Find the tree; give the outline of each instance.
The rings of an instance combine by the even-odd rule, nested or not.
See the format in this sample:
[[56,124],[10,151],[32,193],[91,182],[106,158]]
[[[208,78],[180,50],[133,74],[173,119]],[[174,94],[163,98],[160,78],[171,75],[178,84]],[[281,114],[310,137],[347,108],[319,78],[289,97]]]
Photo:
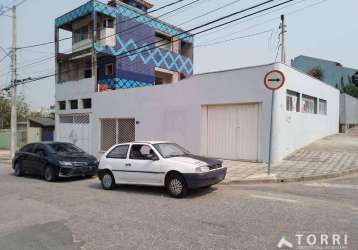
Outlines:
[[[358,98],[358,88],[353,82],[351,77],[347,77],[348,80],[345,84],[344,79],[342,75],[341,79],[340,86],[339,90],[340,88],[341,93],[344,93],[354,97]],[[338,84],[337,85],[338,87]]]
[[[11,120],[11,100],[6,94],[2,93],[0,93],[0,129],[9,128],[10,128]],[[24,101],[24,97],[22,96],[18,96],[17,101],[17,117],[18,121],[26,121],[29,116],[31,112],[30,111],[29,105]]]
[[358,98],[358,87],[351,83],[345,86],[345,91],[343,92],[351,96]]
[[310,75],[315,78],[319,80],[322,80],[324,75],[323,70],[319,67],[315,67],[311,69],[308,73]]

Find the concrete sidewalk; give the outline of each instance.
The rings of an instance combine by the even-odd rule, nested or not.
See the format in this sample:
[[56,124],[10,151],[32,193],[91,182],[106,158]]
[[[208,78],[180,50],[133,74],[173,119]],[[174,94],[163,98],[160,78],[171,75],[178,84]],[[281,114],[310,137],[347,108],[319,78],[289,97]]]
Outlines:
[[289,156],[281,162],[272,166],[271,176],[267,176],[267,164],[257,163],[251,163],[235,161],[225,161],[224,164],[228,169],[228,173],[224,183],[251,183],[297,181],[335,177],[355,172],[358,172],[358,128],[350,130],[347,134],[339,134],[325,138],[297,151]]
[[8,150],[0,150],[0,162],[8,162],[6,163],[10,162],[10,151]]

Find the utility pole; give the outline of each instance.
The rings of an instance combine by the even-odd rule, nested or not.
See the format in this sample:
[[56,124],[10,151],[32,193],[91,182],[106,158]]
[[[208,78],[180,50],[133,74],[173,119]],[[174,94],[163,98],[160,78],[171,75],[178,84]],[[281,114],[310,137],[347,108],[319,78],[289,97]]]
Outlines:
[[16,100],[17,68],[16,47],[17,43],[16,28],[16,8],[15,4],[12,8],[12,41],[11,68],[12,75],[11,76],[11,158],[13,158],[17,149],[17,114],[16,105],[17,101]]
[[95,47],[97,40],[96,42],[97,36],[97,14],[96,10],[93,10],[92,15],[92,80],[93,88],[94,92],[98,92],[98,86],[97,77],[98,79],[97,72],[97,52]]
[[286,48],[285,39],[286,27],[287,27],[285,23],[285,16],[283,15],[281,15],[281,23],[280,27],[281,31],[281,63],[286,64]]

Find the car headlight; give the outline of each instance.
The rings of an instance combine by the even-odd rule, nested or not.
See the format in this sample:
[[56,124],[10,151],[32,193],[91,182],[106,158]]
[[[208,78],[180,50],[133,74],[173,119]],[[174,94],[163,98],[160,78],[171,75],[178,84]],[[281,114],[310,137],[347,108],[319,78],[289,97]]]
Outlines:
[[62,166],[66,166],[69,167],[74,165],[70,162],[62,161],[61,161],[58,163]]
[[201,173],[205,172],[209,172],[210,170],[208,166],[203,166],[201,167],[197,167],[195,170],[196,172]]

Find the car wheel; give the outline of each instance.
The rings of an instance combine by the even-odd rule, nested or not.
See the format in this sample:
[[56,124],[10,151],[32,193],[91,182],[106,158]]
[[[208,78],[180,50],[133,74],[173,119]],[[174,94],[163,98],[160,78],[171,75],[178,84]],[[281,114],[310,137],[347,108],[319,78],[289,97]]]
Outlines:
[[170,195],[175,198],[182,198],[186,196],[188,191],[187,185],[185,180],[181,175],[177,174],[173,174],[168,178],[167,185],[167,189]]
[[55,172],[53,168],[49,167],[47,167],[44,172],[44,179],[49,182],[52,182],[56,180],[57,178],[56,172]]
[[107,190],[111,190],[113,189],[115,185],[115,181],[113,175],[111,173],[107,172],[105,172],[101,177],[101,182],[103,189]]
[[23,171],[21,167],[20,163],[16,162],[18,163],[15,163],[14,170],[14,175],[18,177],[24,176],[23,175]]

